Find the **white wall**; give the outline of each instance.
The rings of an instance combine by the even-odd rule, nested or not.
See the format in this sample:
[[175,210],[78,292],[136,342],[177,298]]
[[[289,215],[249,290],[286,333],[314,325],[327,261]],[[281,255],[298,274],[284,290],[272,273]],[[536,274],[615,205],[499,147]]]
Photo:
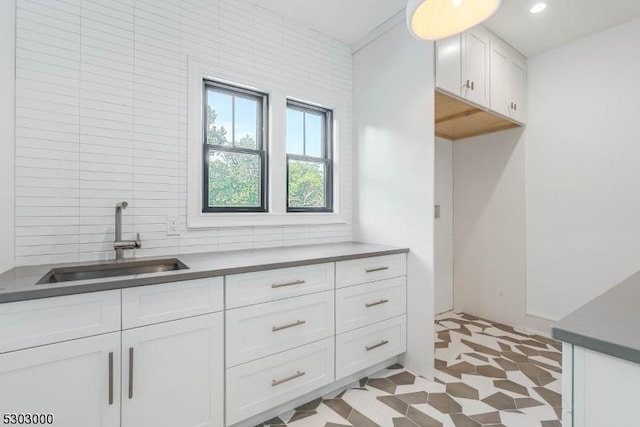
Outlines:
[[435,313],[439,314],[453,309],[454,305],[453,296],[454,292],[453,285],[453,217],[454,213],[453,198],[453,143],[448,140],[436,137],[435,142],[435,205],[440,205],[440,216],[434,220],[434,258],[435,290]]
[[633,273],[640,270],[640,122],[639,118],[640,82],[640,57],[638,45],[640,38],[640,18],[529,59],[529,116],[527,135],[527,312],[551,319],[561,318]]
[[516,326],[524,327],[525,298],[525,143],[522,128],[455,141],[454,145],[454,260],[455,310]]
[[433,331],[434,289],[433,254],[434,154],[434,80],[433,43],[415,41],[402,22],[354,54],[354,109],[357,179],[358,194],[355,202],[355,236],[359,240],[409,247],[408,264],[408,350],[405,362],[407,367],[429,378],[433,372]]
[[14,266],[14,138],[15,72],[15,0],[3,0],[0,4],[0,85],[2,89],[0,99],[0,273]]
[[[226,70],[226,75],[255,76],[272,83],[280,93],[330,92],[347,100],[347,110],[351,111],[352,58],[349,46],[241,0],[166,0],[161,2],[130,0],[99,2],[82,0],[48,1],[17,0],[16,263],[20,265],[56,262],[69,262],[113,258],[113,213],[116,201],[127,200],[130,206],[124,213],[125,233],[140,232],[144,247],[135,254],[141,256],[253,248],[352,240],[351,211],[351,176],[344,176],[347,193],[341,210],[348,223],[331,225],[218,228],[202,230],[185,230],[186,207],[187,103],[188,55]],[[351,113],[347,116],[347,137],[343,142],[345,171],[351,171]],[[166,236],[167,215],[179,215],[182,231],[181,236]]]

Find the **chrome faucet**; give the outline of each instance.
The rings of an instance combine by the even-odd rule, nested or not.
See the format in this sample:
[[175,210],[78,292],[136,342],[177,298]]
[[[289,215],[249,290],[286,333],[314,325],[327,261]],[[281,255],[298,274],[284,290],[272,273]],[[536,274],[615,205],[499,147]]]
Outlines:
[[124,249],[133,249],[140,248],[141,246],[140,234],[138,232],[135,240],[122,240],[122,210],[127,208],[128,204],[126,201],[116,204],[115,215],[115,236],[114,247],[116,254],[116,260],[124,260]]

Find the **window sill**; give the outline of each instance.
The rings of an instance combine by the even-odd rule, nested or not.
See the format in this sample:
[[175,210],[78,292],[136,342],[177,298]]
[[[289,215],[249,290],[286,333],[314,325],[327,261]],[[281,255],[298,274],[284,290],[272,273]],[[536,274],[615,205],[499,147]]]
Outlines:
[[339,213],[291,213],[285,214],[251,213],[235,213],[231,214],[221,213],[204,213],[195,218],[188,218],[187,229],[194,229],[234,227],[261,226],[284,226],[307,225],[316,225],[347,224],[346,220]]

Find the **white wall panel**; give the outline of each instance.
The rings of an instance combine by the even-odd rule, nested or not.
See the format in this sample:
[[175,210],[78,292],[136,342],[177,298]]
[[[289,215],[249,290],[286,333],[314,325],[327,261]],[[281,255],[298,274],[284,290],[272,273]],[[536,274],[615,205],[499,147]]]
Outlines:
[[637,161],[640,156],[638,111],[640,63],[637,44],[640,37],[640,18],[593,35],[529,59],[529,117],[527,133],[527,312],[531,314],[555,320],[563,317],[640,269],[640,169]]
[[[16,134],[16,258],[16,265],[108,259],[113,258],[114,205],[124,199],[130,203],[123,216],[125,239],[140,231],[144,246],[134,256],[145,256],[208,251],[217,251],[351,240],[351,138],[341,141],[344,146],[346,204],[340,208],[348,224],[311,226],[241,227],[229,229],[186,230],[187,77],[188,55],[229,70],[241,84],[258,76],[283,93],[336,94],[351,101],[351,54],[348,46],[245,1],[217,0],[123,0],[119,1],[71,0],[60,1],[16,0],[17,31]],[[166,236],[167,215],[178,215],[181,235]],[[351,112],[347,113],[347,135],[351,135]],[[40,244],[33,238],[42,235]]]
[[14,174],[15,162],[14,155],[15,93],[16,82],[15,77],[15,0],[7,0],[0,3],[0,85],[3,89],[0,99],[0,243],[0,273],[14,266],[14,196],[15,192],[14,183]]
[[426,377],[433,376],[433,336],[430,332],[434,313],[434,165],[435,161],[434,112],[434,82],[433,43],[414,40],[401,23],[354,54],[354,112],[356,116],[357,172],[357,222],[356,239],[410,248],[407,258],[407,342],[406,367]]

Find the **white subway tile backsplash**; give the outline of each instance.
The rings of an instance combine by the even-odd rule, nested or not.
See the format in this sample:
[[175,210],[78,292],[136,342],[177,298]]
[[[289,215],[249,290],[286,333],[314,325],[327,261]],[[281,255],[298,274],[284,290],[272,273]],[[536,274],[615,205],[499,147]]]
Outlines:
[[[140,231],[144,247],[128,256],[157,256],[210,251],[223,251],[351,240],[351,139],[344,140],[346,195],[342,208],[347,224],[315,226],[289,226],[186,229],[187,117],[188,55],[216,65],[224,79],[254,86],[256,81],[270,81],[268,89],[297,94],[337,93],[351,100],[351,54],[348,46],[244,0],[17,0],[16,138],[16,265],[113,259],[113,207],[117,201],[128,200],[129,208],[124,211],[123,228],[127,238]],[[179,215],[180,236],[166,236],[168,215]],[[348,123],[341,124],[351,130],[351,112]]]

